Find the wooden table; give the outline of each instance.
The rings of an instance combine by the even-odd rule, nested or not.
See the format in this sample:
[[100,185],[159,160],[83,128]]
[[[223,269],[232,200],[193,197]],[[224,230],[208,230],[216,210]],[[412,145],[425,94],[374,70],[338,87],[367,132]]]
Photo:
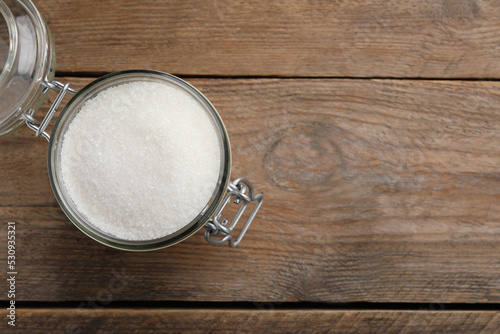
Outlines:
[[[128,69],[152,69],[177,74],[201,90],[215,105],[228,128],[233,154],[233,176],[247,176],[266,197],[262,209],[239,247],[233,249],[206,244],[202,231],[178,245],[154,252],[134,253],[106,248],[82,234],[62,213],[50,188],[46,164],[47,144],[26,127],[0,140],[0,207],[2,248],[0,262],[5,263],[7,221],[17,222],[17,333],[227,332],[282,333],[500,333],[500,7],[495,0],[401,0],[329,1],[284,0],[210,1],[65,1],[35,0],[52,31],[57,49],[57,79],[78,89],[105,73]],[[6,284],[1,298],[7,306]],[[8,326],[3,315],[2,332]],[[51,94],[44,108],[55,99]]]

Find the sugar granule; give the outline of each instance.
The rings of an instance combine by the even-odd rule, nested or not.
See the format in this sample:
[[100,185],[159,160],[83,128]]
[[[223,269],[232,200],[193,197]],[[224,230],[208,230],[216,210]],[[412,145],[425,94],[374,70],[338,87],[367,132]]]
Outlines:
[[180,88],[157,82],[136,81],[108,88],[84,104],[69,126],[63,138],[61,152],[62,179],[68,194],[78,209],[93,226],[105,233],[125,240],[149,240],[159,238],[178,231],[194,219],[207,204],[216,187],[220,169],[221,153],[217,131],[210,117],[198,101]]

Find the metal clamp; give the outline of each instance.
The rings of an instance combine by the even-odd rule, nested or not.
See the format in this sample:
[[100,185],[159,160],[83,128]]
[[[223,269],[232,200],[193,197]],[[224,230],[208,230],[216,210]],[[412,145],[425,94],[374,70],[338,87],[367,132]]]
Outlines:
[[48,82],[44,81],[43,84],[45,86],[42,91],[43,95],[50,89],[59,92],[56,98],[41,123],[40,123],[33,117],[35,109],[31,108],[28,112],[23,112],[22,117],[25,121],[27,126],[31,129],[36,132],[36,137],[42,136],[48,141],[50,141],[50,136],[45,130],[58,108],[64,97],[67,93],[75,94],[79,91],[74,89],[69,88],[70,83],[63,84],[57,81],[52,81]]
[[[237,246],[245,234],[262,204],[264,197],[262,193],[254,196],[254,192],[253,187],[247,179],[243,178],[239,178],[228,184],[228,192],[221,207],[216,212],[213,219],[210,220],[205,226],[205,239],[210,243],[216,245],[221,245],[228,241],[229,247],[233,248]],[[243,214],[250,202],[256,202],[255,206],[252,211],[236,239],[235,241],[231,234],[234,228]],[[240,206],[236,214],[230,223],[227,219],[222,219],[221,214],[224,209],[234,196],[233,202]],[[223,234],[223,237],[218,239],[212,238]]]

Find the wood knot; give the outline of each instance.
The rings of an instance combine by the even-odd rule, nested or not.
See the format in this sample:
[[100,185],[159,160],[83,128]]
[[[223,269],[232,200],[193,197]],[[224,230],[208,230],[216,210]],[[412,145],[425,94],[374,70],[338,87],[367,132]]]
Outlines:
[[291,128],[279,131],[275,135],[265,161],[265,166],[268,177],[277,187],[292,189],[301,189],[306,188],[320,184],[324,184],[332,178],[342,161],[341,151],[335,142],[335,129],[321,124],[308,124],[304,126]]

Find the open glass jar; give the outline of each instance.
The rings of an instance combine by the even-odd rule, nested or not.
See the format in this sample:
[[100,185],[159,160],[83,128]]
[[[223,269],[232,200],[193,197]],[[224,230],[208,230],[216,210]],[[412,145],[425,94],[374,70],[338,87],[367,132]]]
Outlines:
[[[230,182],[231,160],[231,150],[226,129],[217,111],[204,95],[188,83],[174,76],[162,72],[145,70],[135,70],[112,73],[92,82],[78,92],[67,85],[53,80],[55,69],[55,50],[50,32],[33,4],[28,0],[0,1],[0,64],[3,68],[0,78],[0,136],[7,135],[23,124],[35,131],[37,137],[43,137],[49,141],[48,160],[49,179],[57,201],[69,219],[85,234],[97,241],[111,247],[124,250],[139,251],[153,250],[169,246],[181,241],[205,226],[205,237],[208,242],[218,245],[228,242],[230,248],[238,245],[253,220],[263,201],[263,194],[255,194],[251,183],[243,177]],[[139,240],[118,237],[96,226],[80,209],[75,203],[69,193],[63,179],[61,156],[65,136],[82,108],[89,101],[108,89],[136,82],[146,82],[167,85],[186,94],[199,105],[212,124],[217,136],[218,147],[220,154],[220,166],[218,170],[218,178],[211,195],[202,209],[194,219],[182,222],[176,231],[151,239]],[[55,91],[59,93],[42,121],[38,122],[34,116],[49,91]],[[61,112],[57,119],[50,135],[45,131],[48,124],[55,114],[64,97],[68,93],[74,95]],[[222,211],[230,201],[238,204],[238,210],[231,222],[222,218]],[[248,205],[253,202],[253,207],[237,237],[232,236],[232,232]],[[181,189],[185,192],[197,192],[195,189]]]

